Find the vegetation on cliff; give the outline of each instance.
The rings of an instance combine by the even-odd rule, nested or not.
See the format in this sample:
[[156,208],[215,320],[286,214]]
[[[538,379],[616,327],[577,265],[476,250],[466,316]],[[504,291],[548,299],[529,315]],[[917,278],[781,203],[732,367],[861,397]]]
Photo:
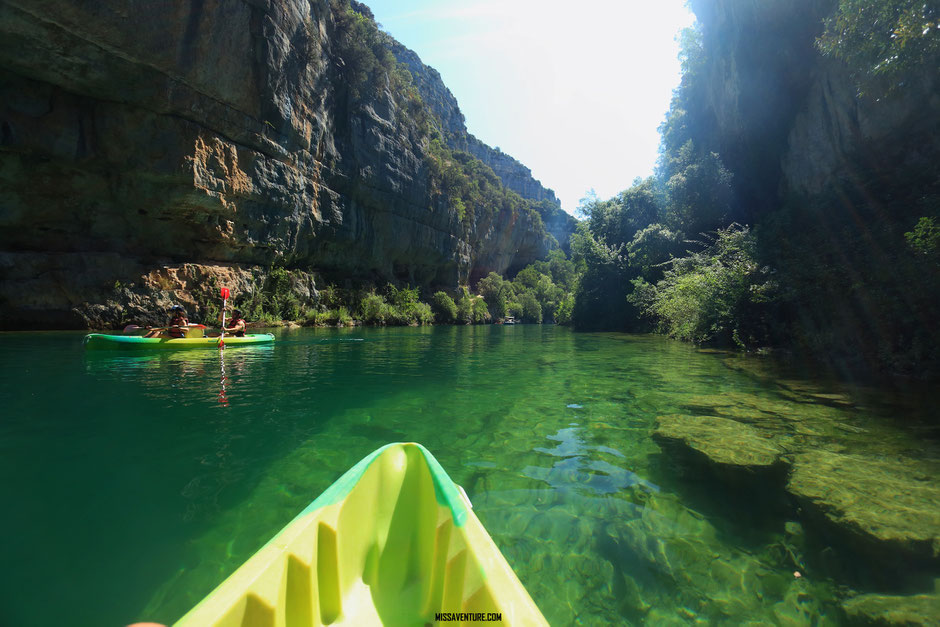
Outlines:
[[375,101],[387,90],[406,116],[404,125],[421,147],[423,160],[430,177],[430,210],[443,208],[457,217],[465,233],[469,234],[472,226],[482,221],[491,223],[502,211],[514,216],[524,213],[531,222],[531,228],[542,238],[555,239],[546,232],[543,219],[562,211],[558,205],[524,198],[507,187],[489,166],[471,154],[451,147],[441,120],[424,102],[411,72],[405,64],[398,61],[392,51],[399,45],[392,37],[380,29],[369,7],[354,0],[332,0],[338,35],[337,50],[343,64],[338,87],[346,92],[346,97],[353,102]]
[[[472,292],[469,286],[461,286],[450,293],[440,290],[432,293],[426,287],[362,282],[355,284],[348,281],[345,288],[328,282],[318,290],[304,290],[305,284],[315,280],[307,272],[277,267],[255,275],[233,294],[233,305],[241,309],[249,321],[257,325],[278,326],[286,322],[317,326],[348,326],[359,324],[378,326],[416,326],[430,324],[475,324],[500,323],[509,318],[528,323],[570,323],[575,291],[583,271],[584,262],[571,260],[560,250],[553,250],[546,259],[527,266],[510,281],[494,271],[479,281]],[[211,277],[196,291],[192,314],[192,320],[212,325],[219,318],[218,281]],[[171,287],[170,281],[164,281],[166,289]],[[115,289],[127,289],[119,284]]]
[[[0,247],[0,326],[4,328],[115,328],[129,322],[158,324],[166,307],[177,302],[214,321],[207,276],[256,299],[247,305],[256,318],[302,319],[316,301],[313,279],[375,285],[378,297],[387,298],[386,284],[452,291],[493,271],[512,275],[558,246],[565,248],[574,223],[524,166],[468,135],[455,101],[436,72],[378,27],[366,5],[350,0],[289,1],[272,4],[183,5],[179,11],[133,10],[114,0],[78,6],[56,0],[44,12],[63,15],[51,30],[40,13],[16,10],[18,18],[0,20],[0,81],[5,98],[0,99],[0,185],[4,190],[6,239]],[[347,303],[345,315],[336,306],[332,320],[361,315]],[[289,291],[265,284],[282,280],[287,271],[293,283]],[[95,72],[75,72],[77,66],[94,68]]]
[[[577,327],[634,330],[657,329],[687,341],[732,343],[744,347],[782,346],[840,368],[934,373],[940,363],[940,334],[931,321],[940,319],[939,196],[937,172],[936,118],[902,117],[888,109],[871,109],[883,118],[862,121],[871,128],[884,123],[896,129],[888,138],[860,136],[829,175],[823,192],[807,191],[797,179],[780,183],[780,163],[789,148],[788,130],[794,123],[807,89],[784,90],[776,83],[777,101],[737,112],[742,117],[726,127],[709,96],[731,56],[729,24],[713,19],[683,33],[681,54],[682,78],[661,131],[661,154],[654,178],[635,181],[631,188],[606,201],[588,197],[580,207],[586,222],[572,244],[586,262],[585,274],[576,293],[573,320]],[[813,15],[787,23],[766,19],[800,54],[789,59],[786,73],[840,71],[850,73],[861,91],[853,97],[866,108],[878,98],[899,109],[934,80],[940,38],[936,10],[926,4],[892,0],[842,0],[821,27],[808,23]],[[754,32],[743,44],[751,47],[735,57],[739,93],[765,87],[745,80],[786,79],[748,66],[767,56]],[[827,61],[802,34],[815,28],[817,50],[847,66],[819,69]],[[914,124],[933,128],[934,135],[923,136]],[[692,4],[698,13],[712,10]]]

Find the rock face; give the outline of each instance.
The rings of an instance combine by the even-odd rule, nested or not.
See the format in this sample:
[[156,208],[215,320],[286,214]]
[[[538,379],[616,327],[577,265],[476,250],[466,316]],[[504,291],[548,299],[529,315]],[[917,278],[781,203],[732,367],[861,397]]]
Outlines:
[[[337,276],[409,281],[452,288],[475,274],[524,266],[557,245],[529,214],[504,211],[462,222],[433,191],[422,136],[410,115],[387,88],[361,100],[350,96],[335,5],[323,0],[277,2],[79,2],[14,0],[0,5],[0,250],[5,253],[0,278],[0,326],[84,326],[88,321],[74,311],[89,304],[99,283],[137,281],[149,271],[174,263],[267,267],[274,262]],[[15,268],[24,253],[43,274],[29,277]],[[25,286],[43,293],[42,302],[24,301]],[[69,276],[69,290],[55,289],[52,276]],[[97,269],[87,278],[79,272],[84,266]]]
[[467,131],[465,119],[454,96],[443,82],[438,72],[422,62],[418,55],[409,49],[399,45],[393,46],[392,50],[399,62],[407,66],[424,101],[441,121],[446,142],[453,149],[468,152],[491,168],[502,181],[504,185],[524,198],[540,202],[545,201],[540,211],[547,230],[563,248],[567,248],[568,240],[575,227],[576,222],[573,217],[562,210],[553,190],[543,187],[541,182],[532,177],[531,170],[509,155],[484,143]]
[[735,175],[735,188],[741,205],[753,213],[740,216],[749,221],[788,195],[811,196],[824,192],[833,179],[850,177],[862,167],[886,177],[913,169],[930,169],[940,151],[940,89],[935,68],[927,68],[917,80],[908,82],[903,94],[884,98],[860,97],[846,65],[824,57],[815,49],[815,40],[822,32],[822,21],[836,9],[837,0],[806,0],[757,3],[746,0],[693,1],[691,5],[701,25],[706,48],[715,52],[704,63],[706,91],[703,95],[722,159]]

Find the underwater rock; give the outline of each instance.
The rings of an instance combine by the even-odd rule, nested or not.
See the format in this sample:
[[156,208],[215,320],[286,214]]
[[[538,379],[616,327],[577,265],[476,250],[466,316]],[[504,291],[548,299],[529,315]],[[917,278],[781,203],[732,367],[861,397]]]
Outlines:
[[935,589],[933,593],[925,594],[900,596],[869,594],[857,595],[841,603],[847,617],[852,624],[894,626],[935,625],[940,613],[940,580],[935,580]]
[[651,437],[662,446],[697,453],[699,457],[703,456],[708,463],[720,467],[748,470],[767,470],[780,464],[784,450],[769,438],[769,433],[734,420],[713,416],[680,415],[661,416],[657,417],[658,427]]
[[940,487],[927,479],[936,475],[921,462],[910,458],[887,459],[854,454],[843,454],[822,450],[815,450],[796,454],[786,489],[809,508],[813,508],[834,524],[888,551],[901,551],[920,558],[940,558]]
[[765,562],[754,555],[724,546],[719,537],[720,533],[707,519],[669,495],[648,494],[643,508],[630,520],[606,525],[598,548],[615,563],[620,564],[637,585],[645,605],[640,609],[632,602],[626,615],[637,624],[743,624],[741,619],[746,616],[756,624],[774,624],[774,619],[783,614],[815,618],[821,615],[820,602],[826,599],[800,599],[796,605],[796,591],[814,589],[811,584],[803,582],[797,587],[793,585],[790,573]]

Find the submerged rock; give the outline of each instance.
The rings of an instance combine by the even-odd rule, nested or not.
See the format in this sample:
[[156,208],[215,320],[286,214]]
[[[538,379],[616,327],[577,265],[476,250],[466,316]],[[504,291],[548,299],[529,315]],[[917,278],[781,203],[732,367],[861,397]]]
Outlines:
[[940,616],[940,580],[936,580],[934,593],[898,596],[892,595],[865,594],[852,597],[842,603],[842,607],[848,619],[854,624],[895,626],[934,625]]
[[859,536],[879,547],[892,551],[900,550],[911,555],[935,559],[940,558],[940,488],[928,478],[936,475],[916,459],[880,459],[870,456],[843,454],[822,450],[812,450],[795,455],[787,489],[805,505],[813,508],[839,527]]
[[692,451],[705,458],[708,463],[722,467],[749,470],[767,470],[780,464],[784,450],[770,438],[771,434],[738,421],[714,416],[666,415],[657,418],[658,426],[652,438],[662,446],[677,447],[681,450]]

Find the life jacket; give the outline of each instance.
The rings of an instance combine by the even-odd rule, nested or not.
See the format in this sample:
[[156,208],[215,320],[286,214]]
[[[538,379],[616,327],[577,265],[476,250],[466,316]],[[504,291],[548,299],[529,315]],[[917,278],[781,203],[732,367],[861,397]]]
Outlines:
[[171,318],[169,322],[170,329],[167,331],[169,336],[173,338],[181,338],[186,336],[186,329],[182,328],[171,328],[174,327],[182,327],[188,324],[188,320],[185,317],[178,315]]
[[[240,322],[245,323],[245,320],[242,318],[233,318],[230,322],[230,326],[234,326]],[[241,337],[245,336],[245,330],[243,329],[238,331],[233,332],[230,334],[236,337]]]

